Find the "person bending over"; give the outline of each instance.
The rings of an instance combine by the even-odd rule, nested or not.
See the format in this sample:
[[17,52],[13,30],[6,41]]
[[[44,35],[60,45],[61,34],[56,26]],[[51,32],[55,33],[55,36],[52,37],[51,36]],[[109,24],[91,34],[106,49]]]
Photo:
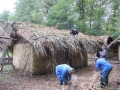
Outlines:
[[101,87],[107,86],[108,84],[108,77],[113,67],[112,64],[109,63],[108,60],[107,60],[104,58],[99,58],[96,60],[95,67],[96,71],[99,71],[100,69],[101,73]]
[[56,68],[56,75],[59,80],[60,84],[61,85],[66,84],[64,85],[69,85],[73,83],[71,82],[72,78],[72,73],[74,73],[75,69],[70,66],[66,64],[59,64],[61,65],[57,65]]

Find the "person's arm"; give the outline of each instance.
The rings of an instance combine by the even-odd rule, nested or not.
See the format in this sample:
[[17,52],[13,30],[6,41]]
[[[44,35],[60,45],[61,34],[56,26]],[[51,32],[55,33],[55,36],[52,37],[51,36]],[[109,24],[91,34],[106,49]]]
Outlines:
[[72,78],[72,75],[70,73],[69,76],[69,82]]
[[66,71],[63,70],[61,74],[61,78],[63,82],[67,83],[68,81],[65,76],[66,76],[67,72],[66,74]]
[[60,75],[59,80],[61,86],[62,84],[62,79]]

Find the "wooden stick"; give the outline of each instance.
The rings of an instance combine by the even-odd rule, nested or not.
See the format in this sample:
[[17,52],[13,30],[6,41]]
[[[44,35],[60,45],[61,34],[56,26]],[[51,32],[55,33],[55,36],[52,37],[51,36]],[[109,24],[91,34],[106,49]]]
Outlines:
[[12,39],[9,37],[0,36],[0,38],[8,39]]
[[108,50],[112,44],[113,45],[116,41],[120,39],[120,37],[117,38],[110,43],[107,47]]
[[14,70],[16,70],[14,66],[12,61],[13,59],[14,58],[10,59],[11,58],[7,52],[7,55],[9,58],[10,63],[12,66]]

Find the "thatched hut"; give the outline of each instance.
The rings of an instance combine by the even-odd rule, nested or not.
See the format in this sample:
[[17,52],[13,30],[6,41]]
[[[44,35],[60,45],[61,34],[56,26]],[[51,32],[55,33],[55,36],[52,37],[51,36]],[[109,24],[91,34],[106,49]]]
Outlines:
[[69,31],[65,30],[57,30],[53,28],[51,28],[40,26],[30,24],[26,23],[15,23],[14,28],[15,32],[13,36],[12,34],[11,37],[16,39],[18,40],[13,41],[13,63],[15,67],[19,69],[23,69],[32,73],[33,74],[43,74],[54,70],[56,65],[58,64],[67,63],[71,65],[71,66],[75,68],[87,66],[87,50],[91,51],[94,47],[95,49],[97,45],[97,38],[96,41],[92,41],[92,39],[85,38],[84,35],[80,34],[79,35],[81,36],[75,37],[69,35]]
[[103,44],[109,45],[113,40],[113,38],[109,35],[106,35],[102,36],[98,36],[100,40],[101,40],[105,43]]
[[14,66],[18,69],[24,69],[24,70],[32,73],[33,74],[43,74],[54,70],[56,65],[64,63],[70,64],[71,66],[75,68],[87,66],[87,62],[89,57],[89,53],[91,55],[95,55],[96,51],[101,44],[101,43],[103,44],[105,39],[101,39],[100,37],[90,36],[84,34],[79,32],[79,34],[77,37],[71,36],[69,35],[70,31],[68,30],[59,30],[52,28],[45,27],[43,26],[39,26],[27,23],[12,23],[11,25],[12,33],[10,34],[10,38],[12,38],[12,44],[10,44],[14,46],[12,47],[13,55],[13,62]]

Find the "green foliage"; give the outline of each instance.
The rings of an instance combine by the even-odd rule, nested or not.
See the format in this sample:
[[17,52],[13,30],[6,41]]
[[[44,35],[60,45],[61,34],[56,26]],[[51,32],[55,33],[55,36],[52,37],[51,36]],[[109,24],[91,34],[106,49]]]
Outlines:
[[8,18],[10,14],[10,12],[5,10],[6,11],[2,11],[4,12],[0,15],[0,20],[7,21],[8,21]]
[[17,0],[14,14],[12,14],[8,11],[4,11],[1,15],[0,13],[0,20],[9,21],[7,20],[16,21],[29,22],[37,24],[42,24],[48,26],[56,26],[60,29],[70,29],[74,27],[76,27],[80,32],[91,35],[102,35],[109,34],[113,36],[113,37],[117,37],[120,35],[115,35],[120,29],[120,6],[120,0]]
[[75,19],[74,15],[75,15],[72,10],[72,7],[71,7],[73,3],[72,0],[67,0],[67,2],[64,0],[58,0],[56,4],[55,3],[53,7],[52,5],[49,15],[48,13],[48,20],[47,25],[49,26],[53,26],[58,25],[58,28],[61,29],[71,29],[73,27],[74,21],[74,17]]
[[120,39],[120,30],[118,31],[117,31],[111,35],[114,39],[119,37]]
[[[12,58],[13,54],[14,53],[9,52],[8,51],[9,56],[11,56]],[[0,54],[3,54],[2,50],[1,52],[0,50]]]
[[37,24],[41,23],[42,19],[40,16],[39,7],[37,3],[38,3],[37,0],[18,0],[18,2],[16,4],[16,15],[15,16],[17,21],[28,22],[37,23]]

